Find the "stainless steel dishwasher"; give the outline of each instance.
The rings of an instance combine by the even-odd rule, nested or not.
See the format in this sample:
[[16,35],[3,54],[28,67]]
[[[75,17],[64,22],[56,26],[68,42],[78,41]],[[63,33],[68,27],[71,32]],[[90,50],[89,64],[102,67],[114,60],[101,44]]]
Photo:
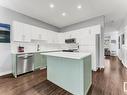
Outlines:
[[17,55],[17,67],[16,70],[17,68],[16,72],[17,70],[17,75],[18,75],[32,71],[33,71],[33,54],[21,54]]

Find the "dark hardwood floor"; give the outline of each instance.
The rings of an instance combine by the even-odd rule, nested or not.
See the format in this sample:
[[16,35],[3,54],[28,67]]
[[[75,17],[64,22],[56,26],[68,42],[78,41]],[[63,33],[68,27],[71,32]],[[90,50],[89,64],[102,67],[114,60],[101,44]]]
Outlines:
[[38,71],[26,74],[23,75],[18,77],[17,79],[13,78],[13,76],[12,75],[8,76],[6,76],[0,77],[0,95],[73,95],[59,87],[52,83],[47,80],[46,79],[46,70],[41,70],[43,71]]
[[106,58],[105,61],[105,68],[102,72],[102,69],[101,71],[93,72],[93,82],[90,90],[89,91],[88,95],[127,95],[125,92],[124,94],[123,86],[123,82],[127,82],[127,68],[124,67],[120,62],[117,57],[108,57],[110,58]]
[[[47,80],[46,79],[46,70],[40,70],[42,71],[37,71],[20,76],[16,79],[11,76],[13,75],[4,76],[0,77],[0,95],[72,95],[72,94],[66,91],[52,83]],[[93,82],[91,87],[88,93],[88,95],[126,95],[123,90],[123,82],[126,81],[127,81],[127,69],[124,67],[122,65],[119,60],[115,57],[110,57],[105,60],[105,70],[97,71],[98,72],[93,72]]]

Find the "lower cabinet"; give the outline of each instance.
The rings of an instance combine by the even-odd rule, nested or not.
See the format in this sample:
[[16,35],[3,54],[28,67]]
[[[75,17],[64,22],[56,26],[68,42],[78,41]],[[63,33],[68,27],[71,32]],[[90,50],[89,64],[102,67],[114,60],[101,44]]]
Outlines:
[[35,53],[34,56],[34,61],[33,59],[34,63],[34,69],[37,69],[44,68],[48,65],[47,64],[46,56],[42,55],[39,53]]

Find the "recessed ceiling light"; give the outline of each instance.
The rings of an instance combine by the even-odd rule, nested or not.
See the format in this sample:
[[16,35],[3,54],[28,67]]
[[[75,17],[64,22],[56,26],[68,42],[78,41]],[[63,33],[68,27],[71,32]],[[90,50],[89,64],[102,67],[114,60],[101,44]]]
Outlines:
[[66,16],[66,13],[64,12],[63,11],[62,16]]
[[54,4],[50,4],[50,8],[54,8],[55,7]]
[[82,5],[78,5],[77,8],[80,9],[82,8]]

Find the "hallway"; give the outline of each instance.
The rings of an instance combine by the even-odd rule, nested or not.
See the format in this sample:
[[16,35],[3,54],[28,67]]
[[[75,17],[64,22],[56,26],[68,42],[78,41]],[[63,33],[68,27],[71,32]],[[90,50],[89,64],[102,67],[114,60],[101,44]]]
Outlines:
[[106,58],[105,63],[105,69],[102,71],[93,72],[93,83],[91,88],[88,94],[89,95],[127,95],[127,94],[124,93],[123,86],[123,82],[127,82],[127,69],[122,65],[118,59],[119,58],[113,57],[108,57],[110,58]]

